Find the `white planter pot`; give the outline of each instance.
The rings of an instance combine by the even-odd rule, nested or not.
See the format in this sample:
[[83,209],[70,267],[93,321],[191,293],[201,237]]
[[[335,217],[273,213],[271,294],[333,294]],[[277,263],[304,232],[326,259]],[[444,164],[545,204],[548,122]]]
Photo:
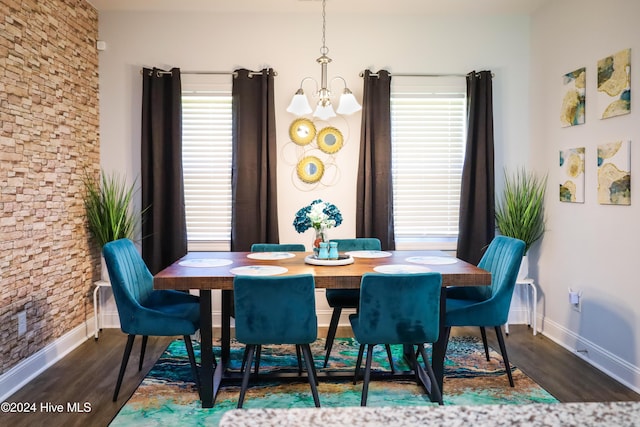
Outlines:
[[101,280],[105,282],[110,282],[108,271],[104,257],[105,256],[101,256]]
[[528,256],[524,255],[521,262],[520,267],[517,278],[517,280],[521,280],[527,278],[528,276],[529,269]]

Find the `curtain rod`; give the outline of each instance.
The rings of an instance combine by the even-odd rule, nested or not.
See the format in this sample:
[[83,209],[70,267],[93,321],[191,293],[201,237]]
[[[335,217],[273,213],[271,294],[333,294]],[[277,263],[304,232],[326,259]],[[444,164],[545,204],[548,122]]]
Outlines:
[[[447,74],[437,73],[433,74],[409,73],[389,73],[390,76],[395,77],[466,77],[468,74],[461,74],[451,73]],[[370,76],[377,77],[379,76],[378,73],[370,73]],[[364,72],[360,72],[360,77],[364,77]],[[495,73],[491,73],[491,77],[495,77]]]
[[[181,74],[192,75],[233,75],[234,77],[238,76],[236,71],[181,71]],[[157,70],[157,75],[170,75],[173,73],[170,71]],[[261,72],[249,72],[250,77],[263,74]],[[277,76],[277,72],[274,71],[274,76]],[[140,72],[142,75],[143,71],[141,68]]]

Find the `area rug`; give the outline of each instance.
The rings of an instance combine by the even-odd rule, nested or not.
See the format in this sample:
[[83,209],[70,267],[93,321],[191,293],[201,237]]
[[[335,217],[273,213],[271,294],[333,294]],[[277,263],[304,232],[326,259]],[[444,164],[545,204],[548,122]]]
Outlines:
[[[217,425],[224,412],[236,407],[240,386],[225,385],[217,397],[214,408],[202,409],[192,379],[183,340],[172,342],[132,396],[113,420],[110,426],[180,426]],[[445,358],[444,405],[557,403],[556,399],[517,368],[511,367],[515,388],[510,388],[500,354],[491,349],[490,361],[486,361],[482,343],[475,337],[451,337]],[[303,376],[300,382],[272,383],[252,380],[245,399],[244,408],[285,408],[314,406],[308,383]],[[394,380],[390,381],[371,381],[367,406],[434,405],[421,387],[413,381]],[[359,406],[362,387],[362,380],[355,385],[350,381],[321,379],[318,388],[321,405],[327,407]],[[294,346],[263,346],[259,372],[295,367],[297,363]],[[336,339],[329,369],[353,372],[359,344],[352,339]],[[389,370],[387,355],[382,346],[377,346],[372,366],[376,370]],[[240,370],[244,347],[234,342],[231,354],[231,369]],[[322,366],[324,353],[324,340],[319,340],[312,345],[316,367]],[[391,346],[396,370],[407,369],[402,357],[402,346]],[[195,343],[196,358],[199,358],[199,346]],[[217,347],[213,352],[219,355]]]

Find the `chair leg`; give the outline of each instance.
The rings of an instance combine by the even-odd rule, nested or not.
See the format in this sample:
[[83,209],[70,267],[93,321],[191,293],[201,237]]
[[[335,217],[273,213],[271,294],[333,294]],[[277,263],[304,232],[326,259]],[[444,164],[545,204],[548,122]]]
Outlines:
[[508,358],[505,344],[504,340],[500,326],[495,326],[495,329],[503,360],[507,374],[510,386],[514,388],[514,383],[512,375],[511,368]]
[[113,402],[117,401],[118,394],[122,383],[123,377],[127,367],[128,361],[132,348],[134,342],[135,336],[130,334],[128,337],[124,352],[118,377],[113,397]]
[[191,367],[193,378],[194,376],[194,381],[198,390],[200,390],[200,384],[198,371],[192,342],[190,335],[185,335],[184,338],[185,345],[189,359]]
[[355,368],[353,383],[354,385],[357,383],[357,379],[362,361],[364,350],[364,344],[360,344],[357,360]]
[[432,401],[436,401],[439,405],[443,405],[443,401],[442,394],[436,381],[434,372],[431,365],[428,361],[425,349],[423,344],[418,344],[418,350],[423,360],[426,372],[429,378],[431,385],[430,395]]
[[485,327],[480,327],[480,328],[482,339],[483,344],[485,352],[486,360],[489,361],[490,361],[489,351],[486,333]]
[[141,349],[139,361],[139,369],[137,370],[141,371],[143,365],[146,348],[147,343],[148,339],[148,335],[147,337],[146,335],[142,337]]
[[395,370],[392,356],[390,344],[385,344],[385,346],[387,354],[390,367],[392,373],[395,373]]
[[326,352],[325,356],[324,365],[323,365],[326,369],[328,362],[337,330],[338,325],[341,314],[342,308],[336,306],[333,311],[327,336],[325,343],[325,348]]
[[[255,366],[255,370],[254,374],[256,378],[258,377],[260,361],[261,359],[261,345],[257,345],[256,347]],[[250,363],[249,365],[249,371],[250,369]]]
[[370,378],[370,374],[373,352],[374,344],[367,344],[367,355],[365,367],[364,380],[362,393],[361,400],[361,406],[366,406],[366,404],[368,393],[368,389]]
[[298,367],[298,375],[301,376],[303,368],[302,369],[301,350],[300,345],[297,345],[295,346],[297,359]]
[[307,375],[314,401],[316,407],[320,407],[320,403],[317,388],[317,379],[315,374],[314,361],[310,348],[309,343],[300,345],[304,354],[304,358],[307,369]]
[[243,373],[243,376],[240,393],[237,405],[237,408],[242,408],[247,388],[248,387],[249,377],[251,373],[251,365],[253,361],[254,354],[256,350],[256,345],[247,344],[246,346],[247,362],[246,367]]

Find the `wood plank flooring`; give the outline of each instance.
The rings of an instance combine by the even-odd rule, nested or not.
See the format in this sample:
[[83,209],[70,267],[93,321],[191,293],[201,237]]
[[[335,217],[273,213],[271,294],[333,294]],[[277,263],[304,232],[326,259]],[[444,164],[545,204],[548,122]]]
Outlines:
[[[136,341],[117,403],[111,400],[126,339],[125,335],[118,330],[105,329],[98,340],[90,339],[9,398],[7,402],[27,402],[36,404],[36,412],[28,414],[14,414],[0,413],[0,424],[21,427],[48,426],[107,426],[130,396],[170,342],[172,338],[150,338],[142,372],[137,371],[140,339]],[[510,325],[510,335],[505,339],[511,363],[517,366],[562,402],[599,401],[640,401],[640,395],[605,375],[576,356],[539,334],[534,337],[525,325]],[[68,403],[79,403],[81,408],[86,403],[90,404],[90,411],[83,413],[66,412]],[[454,328],[451,335],[479,335],[477,328]],[[64,405],[63,413],[41,411],[41,405]],[[498,348],[494,332],[488,329],[487,333],[491,347]],[[327,331],[320,331],[319,336],[325,336]]]

